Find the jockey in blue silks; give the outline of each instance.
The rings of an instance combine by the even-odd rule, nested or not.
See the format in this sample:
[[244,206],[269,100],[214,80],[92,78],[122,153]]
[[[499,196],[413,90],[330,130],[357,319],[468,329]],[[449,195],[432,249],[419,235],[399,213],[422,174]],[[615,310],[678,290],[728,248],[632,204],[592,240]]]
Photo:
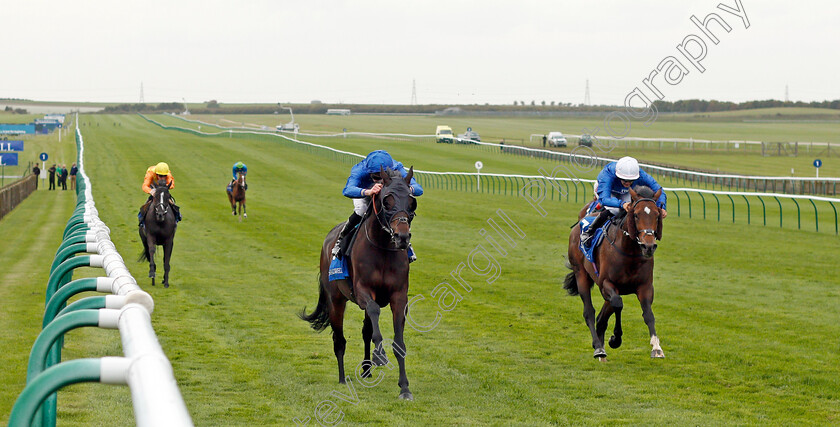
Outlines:
[[[632,186],[641,185],[649,187],[655,192],[662,188],[654,178],[639,168],[637,160],[631,157],[624,157],[615,162],[608,163],[598,175],[595,187],[597,198],[596,202],[591,205],[590,212],[594,210],[595,206],[600,205],[605,208],[581,236],[581,242],[585,244],[604,223],[609,218],[619,213],[622,209],[629,212],[631,208],[629,190]],[[664,189],[656,203],[661,210],[663,220],[667,215],[666,209],[666,195]]]
[[[233,165],[232,172],[233,179],[229,184],[226,191],[230,192],[233,184],[237,177],[237,175],[240,171],[243,175],[247,175],[247,166],[241,162],[237,162]],[[247,181],[245,185],[245,190],[247,190]]]
[[[376,150],[367,155],[365,159],[353,166],[343,191],[344,196],[353,199],[354,211],[347,220],[333,248],[332,254],[335,258],[343,250],[340,246],[348,235],[361,221],[370,204],[371,197],[380,192],[383,186],[380,172],[389,168],[399,172],[403,177],[407,177],[407,172],[402,163],[394,161],[390,155],[384,150]],[[412,195],[416,197],[423,194],[423,189],[412,176],[409,187]],[[409,261],[417,260],[409,243]]]

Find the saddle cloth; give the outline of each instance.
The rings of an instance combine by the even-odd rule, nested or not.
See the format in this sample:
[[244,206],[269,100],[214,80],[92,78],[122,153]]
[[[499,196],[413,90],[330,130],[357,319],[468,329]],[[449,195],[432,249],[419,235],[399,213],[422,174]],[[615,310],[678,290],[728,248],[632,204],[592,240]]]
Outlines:
[[[586,245],[581,244],[578,246],[588,261],[594,263],[594,255],[595,251],[602,241],[607,229],[611,223],[611,219],[608,219],[602,227],[595,231],[592,238],[588,241]],[[590,224],[597,218],[597,214],[592,216],[587,216],[580,220],[580,228],[582,232],[588,229]]]

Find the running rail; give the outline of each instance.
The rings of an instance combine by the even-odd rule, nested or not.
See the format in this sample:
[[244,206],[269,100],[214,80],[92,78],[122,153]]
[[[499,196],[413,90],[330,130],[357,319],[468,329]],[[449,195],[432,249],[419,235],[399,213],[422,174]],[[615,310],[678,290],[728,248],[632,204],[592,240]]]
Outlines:
[[[99,219],[92,196],[90,180],[85,171],[83,139],[76,120],[76,131],[79,171],[76,207],[64,230],[63,241],[52,264],[46,294],[46,307],[43,322],[43,329],[32,348],[27,371],[27,384],[15,403],[9,418],[9,426],[56,426],[56,392],[64,386],[82,382],[95,382],[130,386],[136,424],[143,427],[166,426],[193,426],[192,421],[175,380],[172,368],[157,339],[151,323],[151,315],[154,305],[152,298],[138,286],[110,239],[108,227]],[[61,350],[64,333],[85,326],[119,330],[124,356],[83,359],[61,362]],[[73,270],[80,267],[104,268],[105,276],[71,281]],[[66,302],[72,296],[85,291],[95,291],[108,295],[83,298],[67,306]],[[93,254],[75,256],[80,253]]]
[[[415,170],[415,178],[425,188],[431,188],[491,194],[521,196],[534,205],[553,200],[570,202],[574,192],[574,203],[585,203],[593,198],[592,185],[595,180],[575,178],[573,170],[562,165],[551,172],[565,176],[546,176],[549,172],[541,171],[544,175],[496,174],[472,172],[440,172]],[[718,191],[695,188],[662,187],[668,192],[670,211],[676,202],[677,217],[682,216],[682,204],[687,203],[688,217],[692,218],[692,194],[702,199],[703,219],[707,216],[705,194],[711,195],[717,202],[717,220],[721,221],[721,205],[717,195],[725,196],[729,199],[734,223],[738,214],[745,213],[747,224],[752,224],[752,207],[750,200],[761,204],[763,225],[767,225],[768,212],[764,198],[775,200],[779,208],[779,227],[783,227],[784,208],[780,200],[788,200],[795,205],[797,220],[797,229],[802,230],[803,211],[797,200],[808,201],[813,207],[815,232],[819,232],[819,209],[815,202],[823,202],[825,222],[829,224],[833,213],[835,235],[840,235],[840,218],[835,203],[840,203],[840,199],[819,196],[745,191]],[[166,130],[175,130],[200,136],[223,137],[264,138],[282,141],[292,147],[349,164],[356,164],[363,155],[301,140],[277,133],[229,129],[219,132],[203,132],[199,130],[165,125],[141,114],[142,118]],[[514,152],[518,154],[531,152],[557,153],[552,151],[497,144],[483,144],[500,148],[505,153]],[[182,119],[194,123],[203,123],[198,121]],[[732,199],[733,195],[741,198]]]

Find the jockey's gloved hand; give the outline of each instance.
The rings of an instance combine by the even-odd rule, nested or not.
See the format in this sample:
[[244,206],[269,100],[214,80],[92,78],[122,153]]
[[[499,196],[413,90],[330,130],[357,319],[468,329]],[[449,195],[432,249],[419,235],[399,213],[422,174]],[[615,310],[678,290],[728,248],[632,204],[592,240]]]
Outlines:
[[153,187],[150,191],[150,195],[153,196],[155,195],[156,191],[155,187],[154,189]]

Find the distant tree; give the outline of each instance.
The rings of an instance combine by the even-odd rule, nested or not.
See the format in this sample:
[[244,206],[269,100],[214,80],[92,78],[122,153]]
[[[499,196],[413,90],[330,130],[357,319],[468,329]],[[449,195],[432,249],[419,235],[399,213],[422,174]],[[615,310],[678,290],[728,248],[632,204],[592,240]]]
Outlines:
[[555,106],[555,101],[551,101],[550,105],[553,106]]
[[207,108],[212,109],[216,109],[221,107],[217,101],[218,100],[211,100],[206,103]]
[[541,105],[544,106],[546,105],[546,101],[542,100],[544,101],[541,101]]
[[533,106],[535,106],[536,105],[534,100],[532,100],[530,105]]
[[[513,103],[514,106],[517,106],[518,104],[517,100],[516,102],[515,100]],[[10,107],[7,107],[7,111],[9,108]]]

